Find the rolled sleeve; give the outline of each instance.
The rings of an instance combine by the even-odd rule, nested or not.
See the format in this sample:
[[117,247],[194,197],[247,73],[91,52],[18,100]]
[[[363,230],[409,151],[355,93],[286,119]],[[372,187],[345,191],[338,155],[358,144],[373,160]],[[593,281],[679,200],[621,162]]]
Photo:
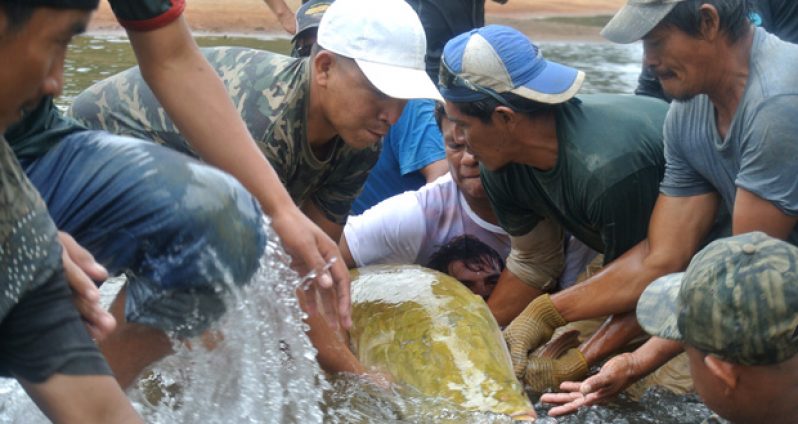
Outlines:
[[564,238],[563,231],[560,225],[550,219],[546,219],[539,222],[533,230],[522,236],[511,236],[511,252],[507,259],[507,269],[520,279],[523,283],[543,291],[551,291],[556,287],[558,279],[565,266],[564,249],[563,242]]
[[664,176],[660,185],[660,192],[665,195],[675,197],[684,197],[700,195],[715,191],[712,185],[690,165],[688,159],[684,154],[683,145],[686,141],[677,126],[681,119],[682,111],[680,105],[674,105],[670,109],[666,118],[663,130],[664,142],[664,152],[666,164]]

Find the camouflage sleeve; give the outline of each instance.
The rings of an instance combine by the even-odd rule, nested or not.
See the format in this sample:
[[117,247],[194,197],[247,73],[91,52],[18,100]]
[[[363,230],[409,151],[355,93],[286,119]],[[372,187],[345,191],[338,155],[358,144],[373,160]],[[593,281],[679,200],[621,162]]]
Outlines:
[[103,130],[116,134],[154,141],[190,155],[197,156],[166,113],[142,77],[138,67],[134,67],[97,83],[87,89],[76,97],[67,111],[67,115],[73,118],[86,127],[95,130]]
[[331,163],[336,164],[326,177],[324,185],[314,194],[313,199],[318,206],[332,222],[344,225],[349,214],[352,204],[361,191],[369,172],[377,162],[381,148],[381,143],[377,143],[373,146],[360,150],[356,150],[345,146],[338,158],[333,158]]

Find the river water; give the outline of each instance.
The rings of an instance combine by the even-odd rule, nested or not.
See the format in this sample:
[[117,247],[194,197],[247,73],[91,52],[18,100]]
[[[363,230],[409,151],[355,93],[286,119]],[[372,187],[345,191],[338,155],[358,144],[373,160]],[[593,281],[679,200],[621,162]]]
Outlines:
[[[292,294],[298,277],[289,268],[287,258],[272,234],[267,255],[262,262],[262,269],[248,287],[235,290],[229,300],[229,312],[216,327],[224,337],[216,349],[207,352],[199,342],[175,345],[177,353],[154,367],[155,372],[128,393],[131,400],[148,423],[227,423],[234,422],[267,423],[277,422],[298,423],[507,423],[510,419],[488,414],[463,412],[438,400],[421,398],[402,392],[377,388],[354,377],[325,378],[314,359],[314,352],[303,332],[301,313]],[[641,46],[598,43],[544,43],[540,45],[547,58],[579,68],[588,74],[582,92],[631,93],[635,86],[641,58]],[[679,396],[651,391],[637,403],[622,397],[611,405],[587,408],[572,416],[557,420],[545,417],[546,405],[535,406],[544,423],[699,423],[710,413],[694,396]],[[62,107],[67,106],[72,98],[94,82],[134,65],[135,60],[127,40],[117,35],[77,37],[66,60],[64,93],[56,102]],[[47,422],[13,380],[0,380],[0,424]],[[288,41],[238,37],[197,37],[201,46],[235,45],[282,52],[289,51]]]

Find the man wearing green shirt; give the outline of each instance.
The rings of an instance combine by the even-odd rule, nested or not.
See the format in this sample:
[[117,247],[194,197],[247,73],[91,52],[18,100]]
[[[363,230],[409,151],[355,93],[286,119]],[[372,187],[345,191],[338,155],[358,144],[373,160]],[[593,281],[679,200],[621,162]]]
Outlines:
[[[507,268],[488,303],[501,324],[506,324],[525,309],[531,300],[546,302],[554,280],[545,261],[526,261],[532,251],[549,250],[553,258],[562,255],[562,245],[542,246],[533,242],[537,233],[556,223],[593,249],[604,254],[604,263],[614,260],[645,237],[649,219],[664,170],[662,131],[667,105],[659,100],[621,95],[586,95],[574,98],[584,78],[583,72],[543,59],[535,45],[513,28],[488,26],[458,36],[448,42],[444,50],[439,86],[446,101],[446,115],[464,130],[469,151],[481,162],[483,184],[501,225],[511,236],[512,249],[507,261]],[[570,351],[549,369],[536,358],[527,359],[528,352],[515,341],[520,331],[511,324],[505,333],[518,377],[554,385],[560,380],[586,374],[587,365],[600,359],[612,348],[588,344]],[[540,367],[548,370],[542,376]]]

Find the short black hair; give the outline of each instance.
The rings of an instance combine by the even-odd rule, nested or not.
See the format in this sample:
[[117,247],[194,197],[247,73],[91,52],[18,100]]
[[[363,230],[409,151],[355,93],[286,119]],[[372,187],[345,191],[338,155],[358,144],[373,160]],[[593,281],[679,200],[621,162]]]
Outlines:
[[728,36],[729,41],[734,43],[744,36],[751,24],[749,17],[753,9],[750,0],[686,0],[677,4],[671,11],[660,23],[665,25],[674,27],[692,37],[699,37],[701,33],[701,16],[700,7],[705,4],[711,5],[716,9],[719,16],[719,29]]
[[470,235],[463,235],[453,239],[442,245],[434,252],[426,266],[429,268],[448,274],[448,268],[450,263],[457,260],[462,261],[467,268],[473,271],[479,270],[481,266],[488,266],[498,262],[500,271],[505,268],[505,264],[504,260],[494,249],[475,237]]
[[442,125],[442,121],[446,116],[445,108],[443,103],[436,101],[434,111],[434,117],[438,127],[441,131],[443,130]]
[[[496,107],[503,105],[499,101],[486,95],[483,99],[471,102],[453,102],[463,114],[477,118],[484,123],[489,123]],[[513,93],[496,93],[506,100],[513,110],[527,115],[532,116],[558,108],[562,104],[552,104],[542,103],[519,96]]]
[[15,32],[22,28],[30,19],[36,7],[19,2],[8,2],[0,1],[0,11],[2,11],[5,16],[8,26],[6,31],[10,33]]

